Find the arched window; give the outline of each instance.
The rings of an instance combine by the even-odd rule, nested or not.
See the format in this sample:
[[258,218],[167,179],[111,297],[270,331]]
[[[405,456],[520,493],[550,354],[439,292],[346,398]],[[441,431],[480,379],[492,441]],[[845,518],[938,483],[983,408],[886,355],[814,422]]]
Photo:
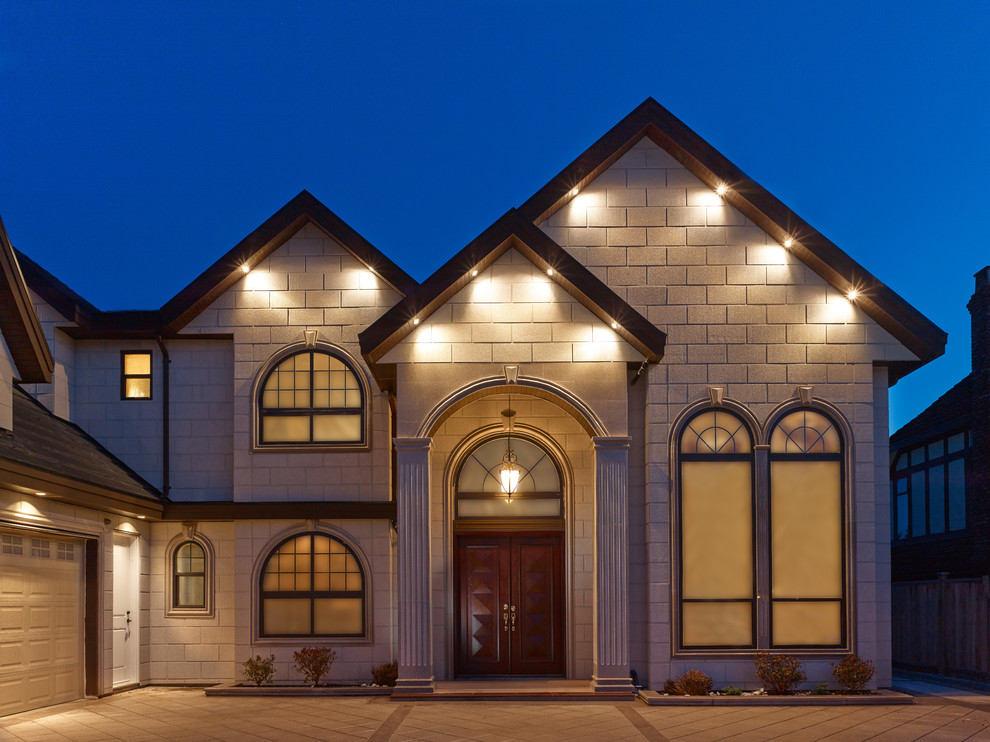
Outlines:
[[754,525],[754,471],[752,437],[745,423],[733,413],[720,409],[707,409],[692,417],[682,429],[678,449],[679,474],[680,612],[681,645],[686,648],[742,648],[755,646],[756,636]]
[[194,541],[184,541],[173,551],[173,578],[172,607],[176,609],[202,609],[206,607],[206,556],[202,546]]
[[257,442],[260,447],[332,446],[360,446],[366,443],[366,403],[364,391],[357,374],[348,361],[321,349],[308,349],[295,352],[281,359],[267,372],[259,385]]
[[214,608],[213,584],[214,580],[214,554],[210,542],[192,527],[172,539],[165,551],[166,569],[166,616],[178,618],[199,618],[212,616]]
[[776,423],[770,437],[770,506],[771,642],[774,647],[841,647],[845,641],[845,585],[846,581],[843,446],[842,437],[834,421],[818,410],[800,409],[787,414]]
[[351,549],[337,539],[323,533],[309,532],[290,537],[277,546],[264,562],[260,578],[260,634],[265,637],[292,636],[363,636],[365,632],[365,580],[360,564]]
[[[534,442],[514,435],[488,440],[474,448],[461,465],[456,484],[456,519],[501,518],[549,518],[558,519],[563,516],[561,478],[553,459],[548,452]],[[501,470],[508,454],[512,457],[512,464],[518,471],[510,499],[502,481]]]

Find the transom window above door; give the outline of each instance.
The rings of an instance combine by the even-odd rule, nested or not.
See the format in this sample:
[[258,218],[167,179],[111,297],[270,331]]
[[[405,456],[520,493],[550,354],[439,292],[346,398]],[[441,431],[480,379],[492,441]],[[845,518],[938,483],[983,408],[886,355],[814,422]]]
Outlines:
[[[456,518],[461,519],[544,518],[562,518],[562,495],[561,478],[556,464],[547,451],[530,440],[514,436],[503,436],[480,444],[470,452],[462,464],[457,480],[456,499]],[[507,466],[515,469],[511,475],[503,473]]]

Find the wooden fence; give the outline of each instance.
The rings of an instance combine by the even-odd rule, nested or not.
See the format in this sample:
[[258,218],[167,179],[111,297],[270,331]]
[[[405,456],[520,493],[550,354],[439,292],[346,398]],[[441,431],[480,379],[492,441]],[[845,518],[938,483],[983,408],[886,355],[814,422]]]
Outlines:
[[939,580],[892,583],[892,624],[893,664],[897,668],[984,681],[990,680],[990,577],[959,579],[947,579],[947,573],[941,573]]

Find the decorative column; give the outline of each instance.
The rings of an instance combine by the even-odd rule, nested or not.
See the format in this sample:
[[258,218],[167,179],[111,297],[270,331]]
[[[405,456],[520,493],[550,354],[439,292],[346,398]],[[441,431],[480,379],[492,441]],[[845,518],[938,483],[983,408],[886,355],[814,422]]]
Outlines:
[[397,438],[393,440],[397,460],[398,613],[398,680],[394,691],[396,695],[433,693],[434,685],[431,624],[430,563],[430,531],[429,490],[430,438]]
[[595,453],[596,479],[596,535],[595,548],[596,588],[595,663],[594,686],[596,692],[619,693],[635,693],[629,671],[629,615],[627,534],[628,506],[628,460],[630,437],[594,437],[593,441]]

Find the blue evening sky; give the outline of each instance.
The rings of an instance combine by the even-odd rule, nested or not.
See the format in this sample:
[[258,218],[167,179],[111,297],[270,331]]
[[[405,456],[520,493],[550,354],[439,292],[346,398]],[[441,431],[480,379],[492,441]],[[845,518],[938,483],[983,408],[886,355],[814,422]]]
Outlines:
[[0,211],[13,243],[101,309],[157,308],[302,189],[307,189],[416,278],[421,280],[509,208],[517,206],[650,95],[951,335],[947,355],[898,383],[892,391],[892,430],[904,423],[970,370],[969,317],[966,308],[976,270],[990,263],[987,170],[990,152],[990,2],[626,2],[619,1],[405,2],[59,2],[4,0],[0,5]]

